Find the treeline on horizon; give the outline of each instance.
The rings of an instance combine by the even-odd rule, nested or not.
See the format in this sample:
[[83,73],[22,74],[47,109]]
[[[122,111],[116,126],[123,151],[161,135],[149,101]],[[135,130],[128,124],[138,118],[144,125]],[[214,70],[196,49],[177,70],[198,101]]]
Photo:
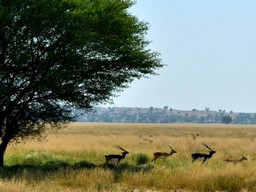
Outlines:
[[201,110],[193,109],[189,111],[176,110],[166,106],[162,108],[156,108],[152,107],[146,108],[141,108],[133,107],[135,108],[127,107],[106,107],[108,108],[100,107],[95,108],[92,112],[83,113],[81,110],[76,110],[77,118],[77,122],[105,122],[128,123],[223,123],[222,119],[227,116],[232,118],[231,124],[256,124],[256,113],[234,113],[233,111],[227,112],[224,110],[213,111],[206,107],[205,110]]

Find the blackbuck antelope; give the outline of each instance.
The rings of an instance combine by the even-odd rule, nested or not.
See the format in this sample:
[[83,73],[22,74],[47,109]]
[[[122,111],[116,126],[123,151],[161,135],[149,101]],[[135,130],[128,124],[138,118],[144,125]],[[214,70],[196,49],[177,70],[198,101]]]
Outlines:
[[237,163],[239,163],[245,160],[247,160],[247,158],[242,155],[241,159],[225,159],[224,161],[236,164]]
[[110,162],[110,161],[115,162],[116,162],[117,166],[121,160],[124,159],[129,152],[127,151],[123,148],[118,145],[115,145],[117,146],[113,146],[122,151],[122,155],[118,154],[111,154],[105,155],[106,163],[105,161],[104,165]]
[[175,151],[169,144],[169,146],[171,150],[169,153],[165,152],[157,152],[153,153],[154,158],[151,160],[154,161],[159,158],[165,158],[174,154],[175,153],[177,153],[177,151]]
[[204,146],[210,150],[209,153],[210,154],[200,153],[194,153],[191,155],[193,159],[192,162],[192,164],[195,160],[199,159],[201,159],[204,161],[202,162],[203,164],[206,160],[211,158],[214,153],[215,153],[217,152],[213,150],[208,146],[204,143],[203,142],[203,146]]
[[143,138],[143,140],[149,143],[153,143],[153,140],[151,139]]
[[153,143],[153,140],[151,139],[143,138],[141,139],[145,142],[141,142],[138,144],[149,144]]

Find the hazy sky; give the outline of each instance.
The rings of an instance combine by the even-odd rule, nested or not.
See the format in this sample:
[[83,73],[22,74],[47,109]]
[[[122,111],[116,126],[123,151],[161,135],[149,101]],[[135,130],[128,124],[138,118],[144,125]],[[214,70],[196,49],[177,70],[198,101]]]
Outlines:
[[157,71],[159,75],[134,81],[129,88],[120,93],[119,97],[114,99],[114,103],[111,107],[162,107],[167,106],[174,109],[189,110],[194,109],[203,110],[208,107],[212,110],[222,110],[238,112],[256,112],[256,0],[137,0],[137,3],[131,8],[130,12],[141,20],[149,23],[150,28],[146,37],[147,39],[152,41],[150,49],[160,53],[162,61],[167,66]]

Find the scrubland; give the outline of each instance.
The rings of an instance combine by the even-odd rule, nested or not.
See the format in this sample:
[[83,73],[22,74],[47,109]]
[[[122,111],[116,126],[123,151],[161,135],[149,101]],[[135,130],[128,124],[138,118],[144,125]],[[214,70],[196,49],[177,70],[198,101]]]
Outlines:
[[[0,191],[21,192],[36,192],[43,191],[55,192],[114,191],[149,191],[177,191],[181,192],[194,191],[256,191],[256,125],[234,125],[212,124],[134,124],[90,123],[73,123],[58,131],[50,132],[46,140],[40,141],[29,141],[8,147],[5,156],[5,167],[0,170]],[[122,162],[118,165],[113,164],[103,165],[105,161],[104,154],[121,154],[119,150],[113,147],[116,143],[130,152]],[[208,153],[208,149],[201,144],[205,143],[217,152],[203,164],[199,161],[192,162],[191,154],[195,152]],[[155,163],[151,162],[154,151],[169,152],[169,144],[178,152],[165,159],[158,159]],[[239,159],[243,154],[248,160],[233,165],[223,161],[225,159]],[[191,138],[191,134],[201,134],[195,139]]]

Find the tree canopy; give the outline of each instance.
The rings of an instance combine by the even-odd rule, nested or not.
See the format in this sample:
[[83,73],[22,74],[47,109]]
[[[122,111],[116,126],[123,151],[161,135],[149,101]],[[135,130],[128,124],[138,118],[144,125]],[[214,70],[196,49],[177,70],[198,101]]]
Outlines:
[[135,3],[130,0],[13,0],[1,0],[0,5],[0,135],[1,139],[0,148],[0,166],[3,166],[3,155],[9,142],[22,140],[28,138],[40,136],[50,124],[55,125],[61,122],[68,122],[72,120],[72,108],[89,109],[100,103],[111,101],[111,98],[128,86],[134,79],[156,74],[155,70],[163,66],[159,58],[159,54],[148,49],[149,41],[145,37],[149,24],[140,21],[134,16],[130,14],[128,9]]
[[226,115],[222,117],[221,120],[222,123],[229,124],[232,122],[232,117],[231,117],[227,115]]

